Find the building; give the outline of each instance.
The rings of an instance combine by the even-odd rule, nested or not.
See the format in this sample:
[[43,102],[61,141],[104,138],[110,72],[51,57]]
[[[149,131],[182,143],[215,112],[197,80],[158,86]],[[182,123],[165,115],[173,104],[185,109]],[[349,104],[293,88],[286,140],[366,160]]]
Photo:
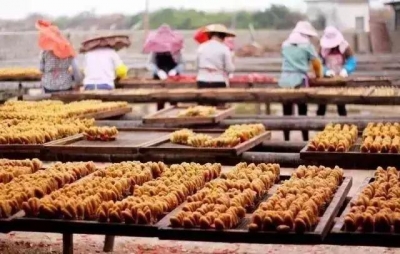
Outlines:
[[400,30],[400,0],[393,0],[385,2],[386,5],[388,5],[392,6],[394,13],[394,29],[396,30]]
[[369,0],[304,0],[307,4],[307,15],[311,21],[319,21],[323,20],[325,26],[331,25],[336,27],[342,31],[346,31],[369,32],[370,11]]

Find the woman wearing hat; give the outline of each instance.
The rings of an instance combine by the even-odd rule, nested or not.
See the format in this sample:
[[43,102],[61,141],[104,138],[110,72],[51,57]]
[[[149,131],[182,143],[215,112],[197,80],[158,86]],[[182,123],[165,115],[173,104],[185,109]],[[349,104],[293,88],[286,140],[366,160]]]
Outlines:
[[[310,63],[312,64],[316,77],[322,77],[322,65],[315,48],[312,44],[310,38],[318,36],[317,32],[309,22],[304,21],[300,21],[282,46],[282,53],[283,59],[281,76],[279,82],[279,87],[290,88],[298,88],[308,86],[308,78],[307,73],[309,69]],[[283,103],[283,115],[293,115],[293,103]],[[298,115],[307,115],[307,105],[304,103],[298,103]],[[290,131],[284,131],[284,137],[287,142],[290,138]],[[308,131],[302,131],[303,140],[308,140]]]
[[[324,65],[324,77],[334,77],[338,76],[344,78],[355,71],[357,63],[352,50],[340,31],[334,27],[330,26],[325,29],[324,34],[320,42],[321,49],[320,51],[320,55]],[[320,104],[317,111],[317,115],[324,116],[326,112],[326,104]],[[346,116],[347,113],[345,105],[337,105],[337,109],[340,116]]]
[[[179,76],[183,71],[183,63],[181,51],[183,47],[183,36],[178,33],[173,31],[168,25],[162,25],[154,32],[149,34],[146,40],[143,51],[150,54],[148,65],[149,70],[152,72],[154,80],[165,80],[169,77]],[[158,110],[164,108],[164,103],[160,101],[157,105]],[[171,105],[176,105],[176,103],[171,103]]]
[[152,71],[154,79],[163,80],[167,79],[168,76],[175,76],[180,74],[183,70],[183,63],[182,58],[181,51],[183,47],[183,36],[178,33],[173,31],[168,25],[162,25],[153,33],[149,35],[144,46],[144,52],[150,53],[149,65],[149,69]]
[[[76,62],[75,57],[76,54],[71,44],[61,33],[57,27],[51,24],[51,22],[43,20],[38,20],[36,26],[39,32],[39,39],[38,43],[42,51],[40,55],[40,70],[42,73],[41,83],[46,94],[47,93],[60,92],[73,90],[79,83],[81,78],[79,69]],[[71,74],[70,69],[72,69],[72,76]]]
[[235,37],[235,34],[227,29],[224,25],[218,24],[205,26],[204,32],[208,35],[208,40],[200,45],[197,51],[197,66],[198,70],[197,79],[197,84],[199,89],[206,88],[226,88],[229,84],[228,75],[234,72],[234,66],[231,52],[229,48],[225,43],[225,39],[228,37]]
[[127,76],[128,69],[121,59],[117,52],[122,48],[130,46],[130,41],[128,36],[116,35],[115,36],[99,37],[82,42],[81,52],[84,53],[85,65],[84,73],[86,74],[83,82],[85,90],[111,90],[115,88],[115,84],[114,83],[116,79],[123,78]]

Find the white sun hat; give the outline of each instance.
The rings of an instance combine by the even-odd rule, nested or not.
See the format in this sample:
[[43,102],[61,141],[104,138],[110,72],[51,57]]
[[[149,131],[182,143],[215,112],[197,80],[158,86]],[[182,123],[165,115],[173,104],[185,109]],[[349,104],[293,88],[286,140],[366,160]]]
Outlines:
[[334,48],[340,45],[345,40],[343,35],[339,30],[332,26],[328,26],[324,31],[324,33],[320,41],[320,44],[322,48],[326,48],[329,49]]
[[313,37],[318,37],[318,33],[317,32],[310,22],[306,21],[299,21],[296,25],[296,26],[293,31],[301,34],[306,35]]

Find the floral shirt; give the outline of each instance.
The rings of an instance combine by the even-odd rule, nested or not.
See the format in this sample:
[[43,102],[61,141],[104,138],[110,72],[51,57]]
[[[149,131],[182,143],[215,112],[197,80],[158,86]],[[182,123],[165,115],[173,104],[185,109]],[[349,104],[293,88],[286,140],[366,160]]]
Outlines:
[[[40,69],[42,73],[42,78],[41,83],[43,87],[49,90],[54,91],[59,91],[68,90],[81,81],[80,72],[79,68],[77,66],[75,59],[71,57],[65,59],[61,59],[56,56],[50,51],[43,51],[40,55]],[[72,67],[72,74],[70,73],[69,68]]]

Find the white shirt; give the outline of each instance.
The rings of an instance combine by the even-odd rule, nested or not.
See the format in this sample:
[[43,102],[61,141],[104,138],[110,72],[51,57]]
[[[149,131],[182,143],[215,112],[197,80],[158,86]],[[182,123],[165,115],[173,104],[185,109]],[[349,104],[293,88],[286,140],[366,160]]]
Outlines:
[[114,87],[114,81],[116,77],[116,68],[123,63],[121,59],[115,50],[110,48],[99,48],[85,53],[85,68],[84,72],[85,76],[84,81],[83,80],[84,85],[94,85],[107,84]]
[[200,45],[197,51],[197,64],[198,70],[197,81],[210,82],[226,82],[228,75],[234,71],[234,66],[231,52],[228,47],[223,43],[212,39]]

